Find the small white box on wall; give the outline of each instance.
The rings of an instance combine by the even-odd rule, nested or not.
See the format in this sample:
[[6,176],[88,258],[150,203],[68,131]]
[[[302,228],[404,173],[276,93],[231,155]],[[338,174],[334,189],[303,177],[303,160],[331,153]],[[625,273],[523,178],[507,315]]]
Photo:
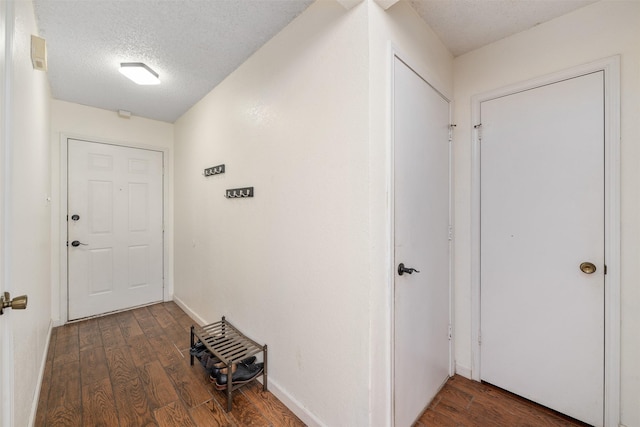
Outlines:
[[31,58],[34,69],[42,71],[47,71],[47,64],[46,43],[46,39],[31,34]]

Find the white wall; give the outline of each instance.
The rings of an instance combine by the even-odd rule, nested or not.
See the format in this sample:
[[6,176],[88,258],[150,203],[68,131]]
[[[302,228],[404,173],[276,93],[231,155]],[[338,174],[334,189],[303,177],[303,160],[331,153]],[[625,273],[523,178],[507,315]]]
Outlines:
[[389,235],[389,169],[391,162],[389,155],[390,116],[391,45],[403,60],[407,61],[433,85],[443,92],[453,95],[453,58],[433,32],[406,2],[399,2],[384,12],[376,3],[370,2],[369,7],[370,93],[370,150],[369,163],[371,261],[370,298],[371,302],[370,321],[371,356],[370,371],[371,391],[370,395],[371,417],[369,425],[383,425],[390,420],[390,409],[391,355],[390,307],[392,303],[392,281],[394,271],[391,261]]
[[[318,1],[310,7],[176,122],[175,191],[175,297],[205,321],[212,322],[224,315],[248,335],[269,345],[269,374],[271,390],[311,424],[354,426],[368,424],[369,285],[368,90],[367,24],[366,2],[348,11],[334,1]],[[222,196],[227,188],[255,186],[254,199],[228,200]],[[202,174],[203,168],[225,163],[226,174],[205,178]]]
[[609,1],[605,0],[456,58],[454,62],[454,77],[457,127],[455,136],[456,202],[455,230],[456,242],[455,270],[456,274],[456,359],[461,371],[467,372],[471,369],[470,242],[471,125],[470,104],[473,95],[617,54],[622,54],[621,69],[622,209],[622,423],[628,426],[640,426],[640,341],[637,334],[640,329],[640,229],[640,194],[637,189],[640,181],[640,66],[640,1]]
[[30,36],[38,33],[31,2],[17,1],[13,3],[14,17],[8,16],[7,28],[11,39],[7,93],[9,100],[7,122],[9,137],[7,142],[6,184],[6,248],[5,290],[10,291],[13,297],[23,294],[28,294],[28,307],[25,311],[7,310],[1,321],[11,323],[13,331],[13,374],[14,378],[13,401],[13,423],[17,426],[27,426],[35,408],[32,404],[37,398],[39,377],[45,356],[50,326],[50,204],[47,200],[50,194],[50,152],[48,136],[49,128],[49,89],[46,73],[33,70],[30,58]]
[[[52,316],[55,326],[65,323],[67,319],[66,304],[66,278],[64,268],[61,269],[61,257],[66,249],[66,240],[61,237],[60,231],[64,231],[64,226],[61,220],[66,214],[61,213],[61,206],[66,206],[66,201],[60,199],[65,196],[61,189],[61,168],[65,166],[61,156],[61,136],[82,138],[92,141],[117,143],[140,147],[158,148],[167,150],[168,158],[165,183],[169,186],[168,199],[165,203],[165,224],[169,225],[165,232],[165,237],[168,241],[168,259],[172,260],[173,236],[172,228],[173,220],[173,203],[172,156],[174,124],[133,116],[129,119],[119,117],[116,112],[96,108],[58,100],[51,100],[51,131],[49,136],[52,149],[51,161],[52,209],[52,246],[53,250],[51,264],[53,281],[52,286]],[[168,266],[168,274],[165,278],[165,286],[172,290],[172,262]]]

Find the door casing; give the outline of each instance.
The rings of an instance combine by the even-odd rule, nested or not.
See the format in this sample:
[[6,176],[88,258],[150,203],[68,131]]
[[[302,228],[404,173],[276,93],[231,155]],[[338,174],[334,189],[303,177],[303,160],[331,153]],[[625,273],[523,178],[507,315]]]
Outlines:
[[132,148],[145,149],[163,152],[163,166],[164,170],[163,183],[164,237],[163,242],[163,274],[164,278],[163,301],[170,301],[173,296],[173,285],[170,274],[171,218],[166,214],[170,211],[169,188],[170,184],[169,175],[170,154],[169,149],[155,146],[110,140],[67,133],[60,133],[60,220],[59,224],[60,260],[59,300],[60,318],[53,326],[59,326],[69,322],[68,305],[68,257],[66,244],[67,240],[67,217],[68,183],[67,179],[68,173],[68,139],[74,139],[97,143],[108,144]]
[[[387,169],[387,208],[388,227],[387,231],[388,265],[387,277],[389,302],[390,351],[389,358],[390,362],[389,395],[390,408],[388,425],[395,425],[395,392],[394,388],[395,380],[394,368],[395,364],[395,315],[394,292],[396,270],[395,247],[395,221],[394,166],[393,109],[394,89],[393,83],[395,78],[394,67],[395,57],[403,62],[445,98],[449,100],[450,122],[453,109],[453,98],[435,76],[421,66],[409,56],[402,52],[390,42],[389,47],[389,85],[388,120],[389,126],[387,138],[388,142],[386,153],[388,158]],[[453,267],[454,241],[451,237],[449,244],[449,325],[453,328],[454,321],[453,290],[454,273]],[[454,197],[453,190],[453,167],[452,150],[450,145],[449,156],[449,213],[450,235],[453,234]],[[449,344],[449,375],[454,375],[454,339],[452,329]],[[450,139],[449,143],[452,144],[452,137],[453,127],[451,127]]]
[[620,417],[620,227],[620,56],[614,56],[597,61],[478,95],[472,98],[472,124],[473,131],[471,145],[472,149],[471,224],[471,345],[472,357],[471,378],[480,382],[480,255],[480,137],[481,127],[479,122],[481,102],[586,74],[598,71],[604,71],[605,92],[604,96],[605,110],[605,133],[604,137],[605,153],[605,257],[607,268],[605,279],[605,339],[604,418],[605,426],[613,427],[618,426]]

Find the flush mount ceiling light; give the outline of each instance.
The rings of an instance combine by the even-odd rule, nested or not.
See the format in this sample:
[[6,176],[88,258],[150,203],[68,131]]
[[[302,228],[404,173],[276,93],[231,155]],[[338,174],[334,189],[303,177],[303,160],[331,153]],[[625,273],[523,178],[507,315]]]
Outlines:
[[134,82],[139,85],[155,85],[160,83],[159,76],[158,74],[145,64],[137,62],[139,63],[121,63],[119,71],[124,75]]

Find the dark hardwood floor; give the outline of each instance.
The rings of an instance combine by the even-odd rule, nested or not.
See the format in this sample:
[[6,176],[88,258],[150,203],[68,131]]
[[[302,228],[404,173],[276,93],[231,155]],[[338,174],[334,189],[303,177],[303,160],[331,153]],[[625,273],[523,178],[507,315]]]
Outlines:
[[190,367],[189,348],[189,329],[194,322],[174,303],[168,302],[67,325],[53,329],[48,352],[36,418],[35,426],[103,426],[107,427],[178,426],[305,426],[300,420],[269,392],[263,392],[261,385],[256,380],[233,393],[233,412],[225,413],[226,393],[214,390],[204,369],[198,362]]
[[[116,427],[168,426],[304,426],[303,422],[269,392],[263,392],[261,384],[255,381],[233,393],[233,412],[224,412],[226,394],[214,390],[204,369],[199,363],[189,366],[189,328],[194,322],[174,303],[168,302],[58,327],[52,331],[35,423],[35,427],[52,426]],[[507,427],[586,426],[492,386],[468,380],[456,375],[448,381],[414,427]]]
[[413,427],[435,426],[446,427],[544,427],[558,426],[573,427],[577,426],[586,427],[587,425],[505,391],[493,385],[473,381],[455,374],[445,385],[433,400],[427,409]]

